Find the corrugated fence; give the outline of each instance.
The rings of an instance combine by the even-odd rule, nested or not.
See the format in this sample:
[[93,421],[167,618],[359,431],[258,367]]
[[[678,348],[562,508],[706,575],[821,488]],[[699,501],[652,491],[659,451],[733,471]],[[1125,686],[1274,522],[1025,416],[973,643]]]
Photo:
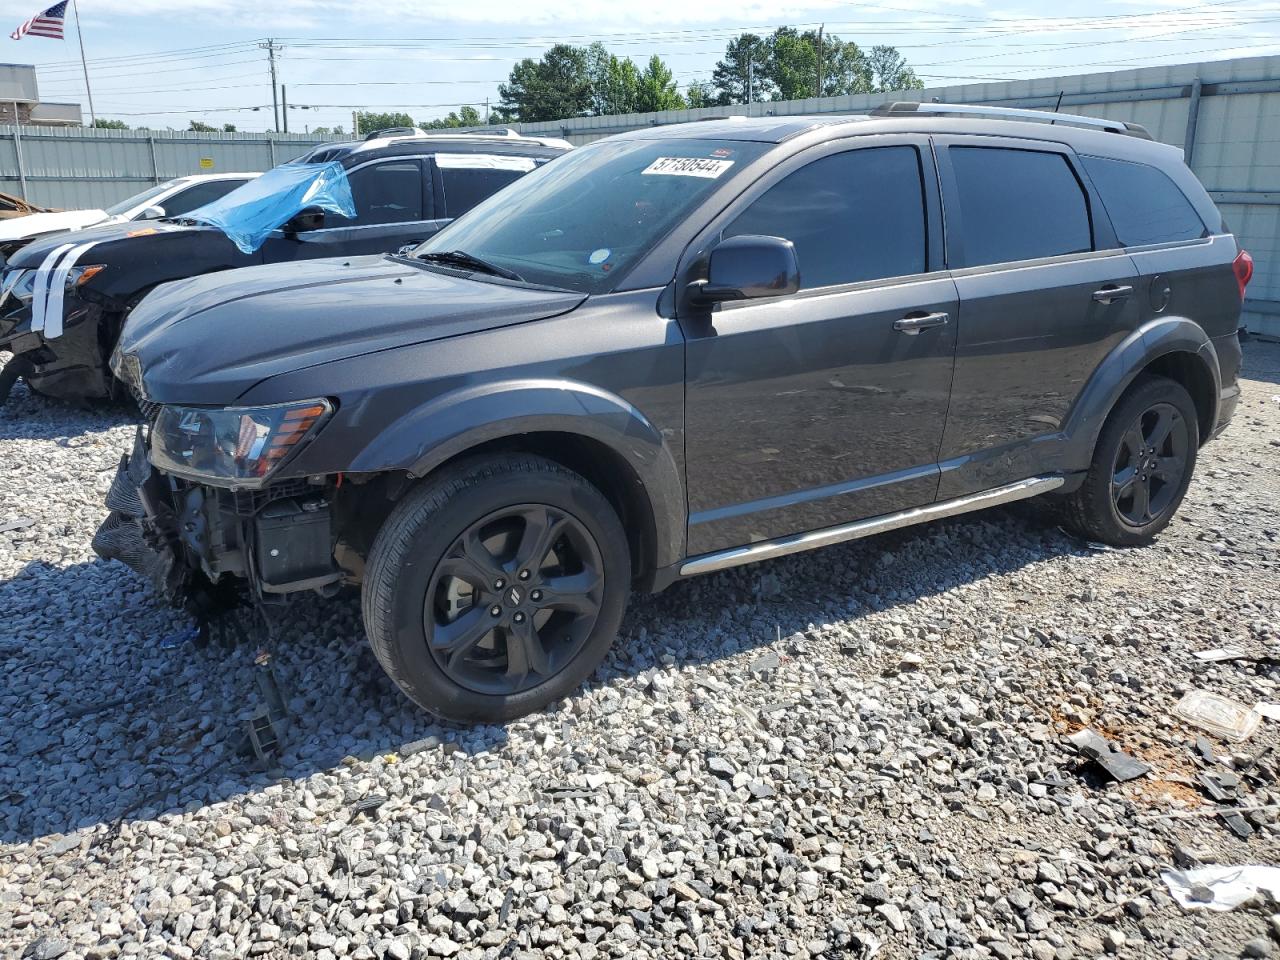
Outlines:
[[[1161,141],[1183,147],[1193,167],[1256,262],[1256,276],[1250,287],[1245,320],[1251,329],[1280,338],[1280,79],[1280,55],[1055,78],[952,86],[891,95],[896,98],[1053,109],[1060,97],[1063,111],[1141,122]],[[21,168],[13,126],[0,126],[0,190],[26,194],[35,202],[59,207],[99,206],[119,200],[152,183],[203,169],[260,171],[299,154],[318,141],[303,135],[202,134],[73,129],[21,128]],[[580,144],[617,132],[657,125],[744,114],[862,113],[888,99],[885,95],[860,95],[621,116],[580,118],[544,123],[514,125],[521,132],[560,136]]]
[[262,171],[301,154],[323,140],[307,135],[135,131],[86,128],[53,128],[4,125],[0,127],[0,191],[20,195],[37,204],[64,209],[106,207],[165,179],[197,173]]

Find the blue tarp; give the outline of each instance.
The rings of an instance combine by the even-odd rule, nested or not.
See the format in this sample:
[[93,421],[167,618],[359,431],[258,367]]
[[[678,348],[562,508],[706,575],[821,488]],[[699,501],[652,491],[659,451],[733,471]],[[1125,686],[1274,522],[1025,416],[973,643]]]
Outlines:
[[320,164],[285,163],[270,170],[219,199],[187,214],[187,218],[219,228],[246,254],[251,254],[262,246],[269,234],[306,208],[315,208],[354,219],[356,211],[346,171],[337,161]]

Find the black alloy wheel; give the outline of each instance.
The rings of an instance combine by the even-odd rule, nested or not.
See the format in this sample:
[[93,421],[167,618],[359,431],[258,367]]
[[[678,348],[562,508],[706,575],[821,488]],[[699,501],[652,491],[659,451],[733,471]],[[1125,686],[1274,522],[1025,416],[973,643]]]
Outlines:
[[363,587],[364,621],[372,649],[390,678],[417,704],[440,718],[461,722],[502,722],[526,715],[571,694],[605,658],[618,633],[631,583],[631,546],[616,509],[597,487],[561,464],[529,454],[505,452],[448,465],[407,493],[386,519],[368,556]]
[[437,566],[425,600],[424,631],[430,651],[444,673],[460,686],[480,693],[506,695],[522,693],[560,672],[582,650],[599,617],[603,588],[602,562],[599,548],[585,525],[570,513],[542,504],[524,503],[498,510],[466,528]]
[[1063,498],[1061,514],[1066,526],[1087,540],[1123,547],[1146,545],[1168,525],[1178,509],[1192,479],[1200,441],[1199,411],[1185,387],[1167,377],[1146,375],[1135,381],[1116,403],[1100,431],[1088,469],[1079,486]]
[[1111,485],[1113,502],[1117,513],[1124,522],[1136,528],[1143,528],[1165,513],[1180,492],[1188,465],[1187,452],[1191,444],[1190,430],[1180,411],[1172,403],[1155,403],[1139,415],[1124,433],[1116,453]]

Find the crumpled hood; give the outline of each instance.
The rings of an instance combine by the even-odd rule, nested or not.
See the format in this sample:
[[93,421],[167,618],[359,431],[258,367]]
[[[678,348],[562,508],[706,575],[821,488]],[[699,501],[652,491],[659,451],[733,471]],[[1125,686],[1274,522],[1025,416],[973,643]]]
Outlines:
[[55,231],[77,230],[107,221],[108,217],[104,210],[97,209],[44,213],[36,213],[5,221],[0,221],[0,243],[8,242]]
[[274,375],[360,355],[550,317],[572,310],[587,298],[582,294],[479,281],[413,266],[381,255],[256,266],[178,281],[158,287],[131,312],[120,339],[117,357],[134,356],[115,371],[128,381],[131,367],[139,372],[147,400],[163,403],[230,404],[258,382]]

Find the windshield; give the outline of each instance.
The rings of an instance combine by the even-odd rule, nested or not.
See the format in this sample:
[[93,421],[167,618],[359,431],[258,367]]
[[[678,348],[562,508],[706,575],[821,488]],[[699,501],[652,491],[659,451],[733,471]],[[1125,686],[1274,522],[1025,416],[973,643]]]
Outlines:
[[134,208],[158,196],[171,188],[177,181],[170,181],[165,183],[151,187],[112,206],[105,208],[105,212],[110,216],[122,216]]
[[724,179],[764,152],[768,144],[703,139],[606,140],[574,150],[504,188],[415,249],[413,256],[461,252],[517,274],[530,282],[590,293],[607,289],[615,277],[650,250]]

